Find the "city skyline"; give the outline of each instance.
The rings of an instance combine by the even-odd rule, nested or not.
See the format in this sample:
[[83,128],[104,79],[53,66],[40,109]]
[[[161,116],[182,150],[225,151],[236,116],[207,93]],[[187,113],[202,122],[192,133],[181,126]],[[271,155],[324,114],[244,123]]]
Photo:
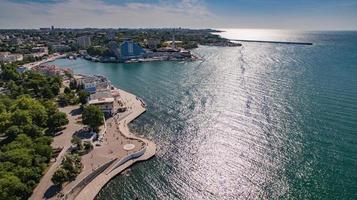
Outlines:
[[0,28],[4,29],[19,28],[34,28],[54,26],[62,28],[85,28],[89,27],[98,28],[162,28],[178,27],[189,28],[247,28],[280,29],[319,30],[357,30],[357,2],[352,0],[337,1],[333,0],[315,0],[311,1],[303,0],[290,0],[282,2],[275,0],[264,1],[260,0],[247,1],[243,0],[231,1],[225,0],[221,1],[207,0],[184,0],[178,1],[146,0],[124,1],[106,0],[70,0],[62,1],[52,0],[48,1],[42,0],[29,1],[25,0],[0,0]]

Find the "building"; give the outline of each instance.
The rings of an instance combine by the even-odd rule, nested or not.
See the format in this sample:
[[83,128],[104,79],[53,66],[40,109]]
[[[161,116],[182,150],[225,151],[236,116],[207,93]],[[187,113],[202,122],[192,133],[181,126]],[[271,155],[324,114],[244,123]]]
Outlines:
[[139,57],[145,54],[147,52],[136,43],[130,39],[128,39],[121,43],[120,48],[120,58],[124,60],[128,59],[135,58]]
[[76,79],[77,83],[77,84],[82,85],[84,86],[84,90],[89,93],[92,94],[93,94],[100,90],[110,88],[110,84],[106,77],[96,75],[98,76],[89,76],[83,77],[79,79]]
[[116,37],[115,32],[111,31],[110,31],[108,32],[107,33],[106,38],[110,40],[116,39],[114,38]]
[[42,31],[50,31],[52,29],[48,28],[39,28],[41,32]]
[[52,45],[52,49],[56,52],[67,52],[71,50],[71,47],[69,45],[57,44],[56,45]]
[[93,77],[88,77],[84,79],[83,78],[82,83],[84,87],[84,90],[89,93],[92,94],[96,92],[96,79]]
[[77,44],[80,48],[85,49],[86,49],[91,46],[91,40],[89,36],[82,36],[78,38],[77,39]]
[[113,97],[112,93],[111,92],[110,88],[97,88],[96,92],[92,94],[90,94],[90,98],[91,100],[93,99],[108,98]]
[[160,40],[156,39],[151,39],[147,40],[147,47],[152,50],[156,50],[157,49],[159,44],[160,44]]
[[108,116],[112,115],[115,111],[114,107],[115,101],[115,99],[112,94],[109,84],[104,84],[109,82],[101,82],[96,84],[96,92],[91,94],[90,95],[88,103],[90,105],[95,105],[97,106]]
[[89,55],[88,54],[87,50],[79,50],[79,54],[83,56]]
[[61,68],[54,65],[43,64],[43,65],[33,67],[32,70],[37,72],[45,74],[49,76],[63,76],[67,74],[69,74],[73,75],[73,70],[69,68]]
[[176,48],[181,47],[183,42],[181,41],[174,40],[170,41],[165,41],[163,44],[163,46],[173,49],[178,49]]
[[114,55],[116,59],[120,59],[120,48],[116,42],[115,41],[111,41],[110,43],[109,41],[108,47],[109,49],[111,54]]
[[9,62],[22,61],[23,59],[23,55],[21,54],[13,54],[9,52],[0,52],[0,62]]
[[110,115],[114,114],[115,111],[114,106],[114,98],[112,97],[107,97],[109,98],[104,98],[92,99],[87,103],[90,105],[94,105],[99,107],[103,112],[105,114],[110,116]]
[[14,37],[16,38],[12,38],[10,41],[10,45],[17,46],[22,44],[23,42],[20,38]]
[[171,48],[174,49],[176,49],[176,44],[175,35],[173,35],[172,38]]
[[44,55],[48,55],[48,48],[46,47],[35,47],[31,49],[31,56],[36,58],[46,56]]

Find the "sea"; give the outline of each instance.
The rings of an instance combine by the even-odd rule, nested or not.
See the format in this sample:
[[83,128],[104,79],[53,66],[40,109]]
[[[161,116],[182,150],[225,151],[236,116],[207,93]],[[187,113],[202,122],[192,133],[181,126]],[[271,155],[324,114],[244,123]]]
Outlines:
[[148,200],[204,200],[263,199],[357,199],[357,32],[262,30],[248,30],[226,29],[220,36],[231,39],[306,42],[310,42],[314,45],[298,45],[243,42],[241,47],[215,47],[201,46],[193,51],[204,59],[192,62],[152,62],[124,64],[97,63],[81,59],[72,60],[62,59],[51,62],[60,66],[72,68],[75,72],[91,75],[98,74],[107,76],[113,84],[142,98],[148,106],[147,112],[130,124],[131,129],[138,135],[153,140],[157,145],[157,155],[148,161],[137,163],[110,181],[97,196],[95,200],[131,200],[135,199]]

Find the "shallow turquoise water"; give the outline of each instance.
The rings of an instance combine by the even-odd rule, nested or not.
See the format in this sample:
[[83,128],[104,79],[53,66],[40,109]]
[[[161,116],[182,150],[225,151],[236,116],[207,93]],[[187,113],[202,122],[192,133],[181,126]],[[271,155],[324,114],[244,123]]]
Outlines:
[[[98,195],[97,200],[126,199],[206,199],[357,199],[357,32],[300,32],[291,34],[292,41],[314,42],[314,46],[302,46],[252,43],[244,43],[242,47],[201,47],[195,50],[207,60],[203,62],[182,63],[174,62],[162,62],[127,64],[108,64],[94,63],[83,60],[58,60],[53,62],[62,66],[72,67],[78,73],[105,75],[116,85],[143,98],[148,105],[148,111],[137,119],[131,126],[135,132],[155,141],[158,147],[157,156],[149,161],[136,164],[123,174],[113,179]],[[284,41],[290,40],[285,34]]]

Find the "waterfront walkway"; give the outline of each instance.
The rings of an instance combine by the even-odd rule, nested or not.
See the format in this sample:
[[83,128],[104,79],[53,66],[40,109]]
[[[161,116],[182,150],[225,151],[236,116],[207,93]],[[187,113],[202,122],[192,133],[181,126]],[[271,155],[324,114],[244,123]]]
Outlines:
[[[104,185],[108,183],[111,179],[136,162],[148,159],[155,155],[156,149],[156,145],[152,142],[148,140],[134,136],[130,131],[128,127],[129,123],[146,111],[146,109],[140,99],[139,99],[134,95],[119,89],[121,97],[124,101],[129,110],[124,113],[120,113],[107,121],[107,130],[105,135],[103,138],[103,146],[97,147],[90,153],[82,157],[82,163],[84,166],[82,173],[77,177],[75,181],[66,186],[63,191],[65,195],[64,199],[89,200],[94,199]],[[124,145],[133,143],[135,147],[129,151],[124,149]],[[139,156],[134,158],[130,156],[135,154]],[[125,158],[129,158],[128,162]]]

